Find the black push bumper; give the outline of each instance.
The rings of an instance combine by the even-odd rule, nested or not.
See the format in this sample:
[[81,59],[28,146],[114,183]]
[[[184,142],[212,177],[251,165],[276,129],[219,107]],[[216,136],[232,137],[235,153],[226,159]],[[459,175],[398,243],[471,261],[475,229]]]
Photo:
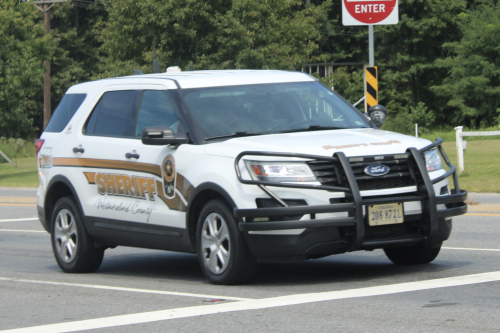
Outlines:
[[[276,197],[266,186],[312,189],[339,192],[345,192],[345,202],[323,205],[245,209],[234,209],[234,214],[239,220],[239,229],[244,232],[295,229],[340,228],[346,232],[337,233],[338,243],[342,245],[340,251],[350,251],[397,246],[413,245],[422,243],[439,244],[448,237],[452,225],[446,226],[446,219],[450,217],[465,214],[467,210],[466,200],[467,192],[459,188],[457,175],[455,170],[441,146],[442,140],[438,138],[435,142],[419,150],[415,148],[409,148],[405,155],[410,166],[410,173],[415,182],[417,192],[394,195],[363,198],[349,160],[342,152],[337,152],[331,157],[300,154],[260,152],[249,151],[239,154],[235,161],[235,167],[240,183],[257,185],[283,205],[283,201]],[[337,186],[278,183],[254,180],[243,180],[240,174],[238,164],[244,156],[259,156],[292,157],[318,161],[329,161],[337,165],[345,180],[344,184]],[[380,239],[372,237],[365,237],[368,225],[364,217],[363,207],[368,205],[406,202],[421,202],[422,213],[418,216],[420,225],[418,234]],[[425,151],[437,148],[450,170],[433,180],[429,178],[425,161],[422,155]],[[445,195],[436,195],[433,185],[449,177],[453,177],[455,188]],[[315,214],[347,212],[349,216],[316,219]],[[310,214],[311,220],[294,220],[289,218]],[[437,205],[445,205],[445,209],[438,210]]]

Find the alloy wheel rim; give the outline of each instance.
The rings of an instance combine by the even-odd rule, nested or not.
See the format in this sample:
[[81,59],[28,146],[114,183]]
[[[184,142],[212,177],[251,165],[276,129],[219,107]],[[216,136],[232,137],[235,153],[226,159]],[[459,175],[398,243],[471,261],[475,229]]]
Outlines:
[[76,255],[78,245],[77,236],[77,231],[75,219],[73,215],[68,209],[63,209],[59,211],[55,221],[55,225],[54,234],[57,253],[59,258],[66,263],[69,263],[73,261]]
[[222,216],[216,213],[211,213],[205,217],[202,228],[201,244],[204,262],[205,266],[214,274],[222,274],[226,269],[229,263],[231,251],[229,231],[226,223]]

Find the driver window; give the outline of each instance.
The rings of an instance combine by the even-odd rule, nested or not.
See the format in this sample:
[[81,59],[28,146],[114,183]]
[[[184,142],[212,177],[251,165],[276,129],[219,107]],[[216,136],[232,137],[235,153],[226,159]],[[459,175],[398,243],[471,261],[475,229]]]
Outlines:
[[144,128],[150,126],[163,126],[170,127],[176,135],[179,124],[179,120],[170,101],[168,96],[164,91],[154,90],[145,90],[143,96],[137,116],[135,135],[136,137],[140,137]]

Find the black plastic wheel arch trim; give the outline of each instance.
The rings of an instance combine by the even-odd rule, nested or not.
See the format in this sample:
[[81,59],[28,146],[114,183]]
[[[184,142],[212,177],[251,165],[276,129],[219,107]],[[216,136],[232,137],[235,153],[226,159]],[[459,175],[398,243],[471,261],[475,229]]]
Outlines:
[[[52,187],[58,183],[62,183],[68,187],[76,201],[77,208],[79,209],[81,216],[84,216],[84,212],[78,195],[73,185],[69,179],[62,175],[56,175],[52,177],[47,186],[44,195],[45,195],[44,202],[45,220],[50,230],[50,223],[52,223],[52,217],[51,212],[47,211],[48,207],[47,200],[48,198],[47,193],[50,193],[52,191]],[[54,202],[54,206],[55,204],[57,202]],[[86,229],[85,222],[84,224]]]
[[[216,193],[219,195],[227,202],[231,209],[233,209],[237,206],[233,200],[226,190],[219,185],[215,183],[209,182],[198,184],[190,196],[188,203],[185,220],[188,232],[188,236],[191,241],[191,245],[194,252],[196,248],[195,237],[197,220],[192,215],[196,216],[197,212],[193,208],[193,202],[197,199],[201,192],[208,190]],[[194,224],[194,230],[191,230],[191,223],[192,221]]]

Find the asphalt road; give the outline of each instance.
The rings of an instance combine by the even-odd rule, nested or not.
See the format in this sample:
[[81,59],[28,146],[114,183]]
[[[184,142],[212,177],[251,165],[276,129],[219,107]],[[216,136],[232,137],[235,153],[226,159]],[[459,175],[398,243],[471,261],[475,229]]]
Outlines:
[[[262,265],[254,283],[242,286],[213,286],[203,280],[195,255],[120,247],[107,250],[102,267],[94,274],[64,274],[58,267],[53,257],[49,236],[36,219],[35,190],[0,189],[0,331],[27,328],[21,332],[54,332],[77,331],[108,332],[326,332],[500,332],[500,214],[496,212],[482,212],[455,218],[452,235],[433,264],[403,267],[392,265],[381,250],[352,253],[292,264]],[[487,199],[474,199],[489,204],[500,204],[500,196],[482,196]]]

